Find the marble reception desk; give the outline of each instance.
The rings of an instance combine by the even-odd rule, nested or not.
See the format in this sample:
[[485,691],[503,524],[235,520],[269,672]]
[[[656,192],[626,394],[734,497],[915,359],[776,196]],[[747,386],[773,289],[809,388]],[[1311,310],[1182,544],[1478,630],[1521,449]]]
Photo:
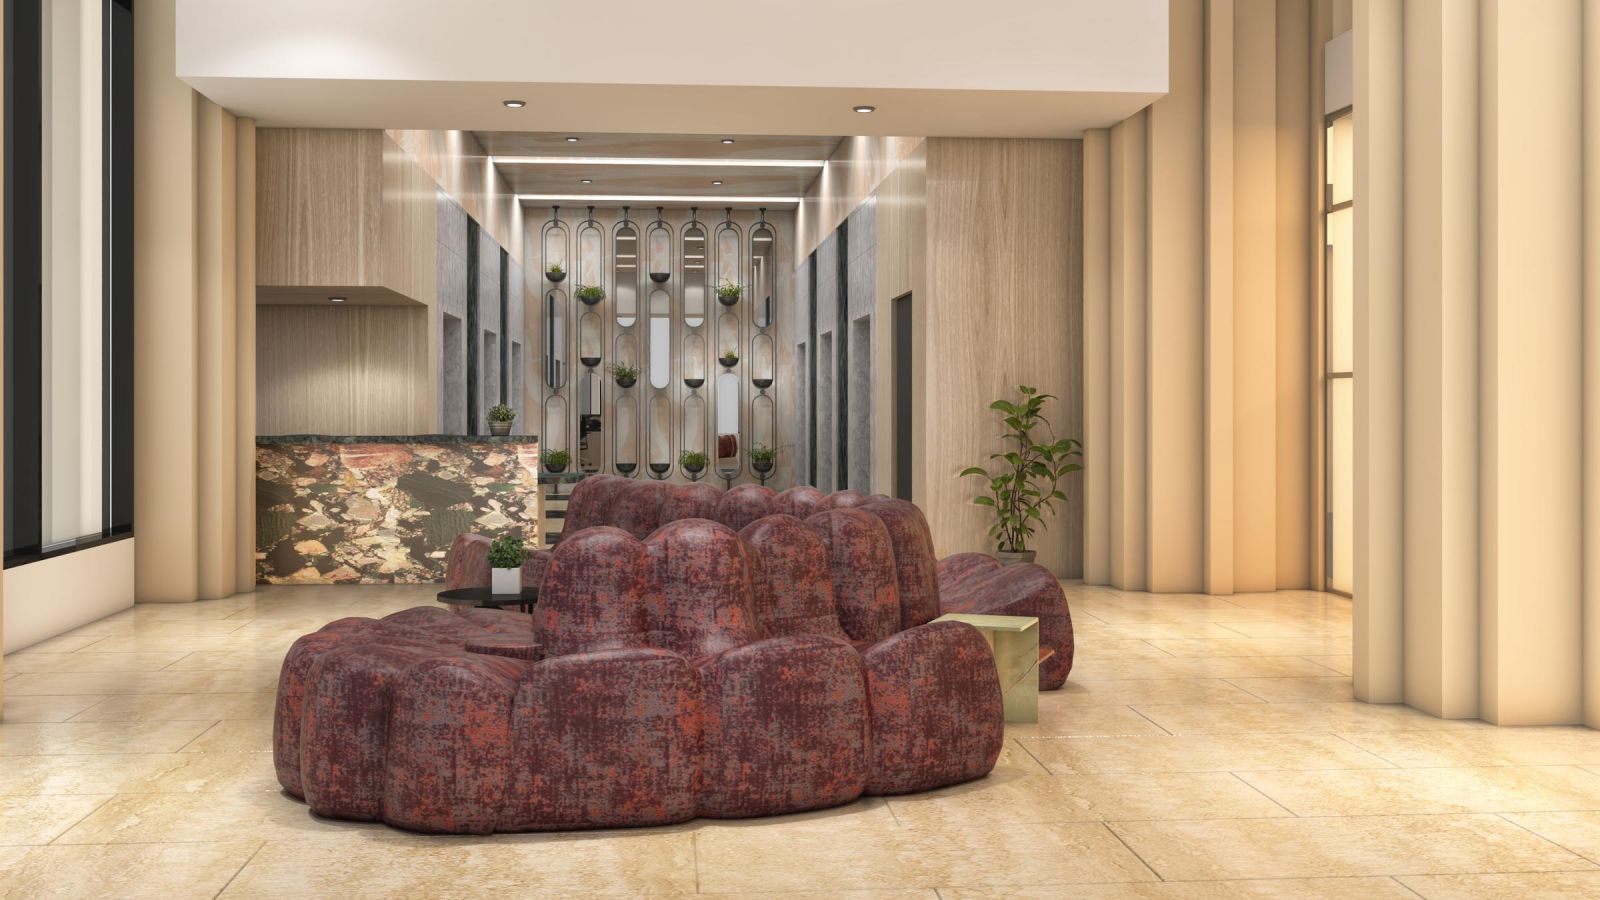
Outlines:
[[533,539],[539,519],[539,444],[534,436],[359,436],[290,435],[257,438],[257,581],[266,584],[342,583],[427,583],[444,581],[446,551],[457,534],[472,531],[494,535],[511,532]]

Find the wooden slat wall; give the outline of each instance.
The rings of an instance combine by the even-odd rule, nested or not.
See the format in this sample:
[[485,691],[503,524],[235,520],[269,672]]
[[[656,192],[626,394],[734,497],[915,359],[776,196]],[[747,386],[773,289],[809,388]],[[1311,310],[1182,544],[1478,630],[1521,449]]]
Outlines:
[[265,286],[381,286],[383,245],[379,241],[383,209],[383,133],[375,130],[292,129],[258,129],[257,134],[257,284]]
[[433,432],[433,395],[428,370],[415,361],[427,358],[429,311],[422,307],[351,306],[347,307],[263,306],[257,308],[257,433],[265,435],[304,433],[360,434],[408,434]]

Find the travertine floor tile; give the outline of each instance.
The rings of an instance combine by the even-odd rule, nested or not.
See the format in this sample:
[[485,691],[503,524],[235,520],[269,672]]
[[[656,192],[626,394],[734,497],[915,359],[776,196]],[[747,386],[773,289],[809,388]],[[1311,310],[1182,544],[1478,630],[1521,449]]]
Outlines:
[[1120,706],[1144,704],[1199,703],[1206,704],[1263,702],[1260,698],[1222,679],[1202,678],[1140,679],[1078,679],[1076,674],[1060,690],[1040,694],[1041,721],[1048,716],[1065,716],[1081,706]]
[[1340,703],[1291,703],[1207,705],[1143,705],[1135,707],[1138,712],[1173,733],[1231,733],[1298,732],[1325,730],[1342,732],[1459,730],[1480,727],[1479,723],[1442,720],[1406,706],[1370,704],[1349,701]]
[[220,721],[183,748],[186,752],[221,753],[270,751],[273,726],[272,719],[231,719]]
[[1156,821],[1113,823],[1110,827],[1165,880],[1202,880],[1295,877],[1585,870],[1593,867],[1585,859],[1495,815],[1463,815],[1217,820],[1206,822],[1174,822]]
[[1167,734],[1165,730],[1131,708],[1122,706],[1089,705],[1063,710],[1058,714],[1046,716],[1042,710],[1039,723],[1016,723],[1007,725],[1007,735],[1015,737],[1053,737],[1087,735],[1114,735]]
[[311,838],[319,842],[368,840],[374,831],[396,836],[404,833],[380,825],[321,819],[312,815],[305,805],[283,794],[244,792],[122,794],[115,797],[57,839],[57,843],[73,844],[126,843],[163,843],[213,840],[219,836],[249,836],[254,839],[277,841]]
[[281,792],[270,753],[168,753],[164,754],[124,754],[8,757],[0,767],[0,795],[185,793],[190,792]]
[[30,696],[4,696],[3,711],[0,720],[6,723],[37,723],[66,721],[92,707],[106,698],[98,695],[72,695],[66,696],[28,695]]
[[1505,818],[1591,860],[1600,860],[1600,812],[1586,811],[1582,812],[1538,812],[1505,814]]
[[164,721],[240,719],[253,719],[271,716],[275,706],[276,692],[262,692],[240,693],[164,694],[122,695],[104,698],[72,717],[75,722],[98,721]]
[[1331,734],[1284,734],[1250,735],[1190,735],[1022,739],[1023,746],[1055,774],[1098,773],[1138,773],[1367,768],[1389,768],[1391,764]]
[[1479,768],[1429,768],[1295,772],[1243,772],[1240,777],[1299,816],[1330,816],[1542,811],[1557,810],[1600,810],[1600,776],[1576,767],[1483,767]]
[[32,898],[70,898],[115,897],[121,900],[178,900],[214,897],[261,845],[257,840],[157,845],[112,845],[52,846],[33,848],[7,861],[0,870],[0,883],[5,884],[5,897]]
[[1386,876],[1341,878],[1246,880],[1210,882],[1181,882],[1093,885],[1058,885],[1016,888],[987,887],[974,889],[939,889],[941,900],[1267,900],[1304,900],[1309,897],[1324,900],[1415,900],[1415,896],[1395,880]]
[[1045,776],[993,776],[979,781],[927,793],[888,798],[888,805],[901,825],[917,827],[986,827],[993,822],[1011,824],[1152,819],[1287,817],[1290,813],[1230,773],[1182,773]]
[[1351,656],[1347,654],[1337,654],[1335,655],[1319,655],[1305,657],[1310,661],[1326,667],[1336,673],[1348,676],[1353,675],[1353,661]]
[[275,689],[276,672],[224,671],[156,671],[123,673],[116,672],[23,674],[7,683],[6,694],[15,696],[92,694],[98,695],[136,694],[242,693]]
[[0,845],[34,845],[45,844],[56,838],[109,799],[106,795],[58,795],[54,796],[0,796]]
[[1527,900],[1534,897],[1543,900],[1589,900],[1600,895],[1600,872],[1566,872],[1562,873],[1537,873],[1413,876],[1399,876],[1397,880],[1426,900]]
[[0,757],[66,754],[140,753],[174,752],[187,744],[207,728],[210,722],[81,722],[0,724]]
[[1121,680],[1144,679],[1326,676],[1330,670],[1307,659],[1294,656],[1256,656],[1125,659],[1099,659],[1088,655],[1080,665],[1075,659],[1073,678],[1078,677],[1080,667],[1084,678],[1099,680]]
[[1435,732],[1363,732],[1344,735],[1350,742],[1403,767],[1600,764],[1600,731],[1576,727],[1499,728],[1481,723],[1471,723],[1474,727]]
[[1232,640],[1159,640],[1150,643],[1175,657],[1229,657],[1288,656],[1293,657],[1342,654],[1351,652],[1351,641],[1347,636],[1320,638],[1243,638]]
[[1226,679],[1229,684],[1265,701],[1273,703],[1312,702],[1350,702],[1354,699],[1352,678],[1334,675],[1329,677],[1265,678],[1240,678]]
[[155,651],[120,653],[95,652],[91,650],[53,653],[28,651],[6,655],[5,669],[21,674],[66,672],[77,673],[118,673],[159,671],[185,655],[179,651]]

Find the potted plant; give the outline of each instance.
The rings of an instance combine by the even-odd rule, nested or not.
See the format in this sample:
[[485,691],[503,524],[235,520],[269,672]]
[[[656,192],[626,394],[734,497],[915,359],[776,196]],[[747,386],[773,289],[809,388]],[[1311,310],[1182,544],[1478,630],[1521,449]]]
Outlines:
[[545,451],[542,456],[544,466],[547,471],[556,474],[563,473],[570,461],[570,453],[563,449],[550,449]]
[[607,370],[614,378],[618,386],[624,388],[631,388],[637,381],[640,371],[637,366],[627,363],[615,363],[608,366]]
[[988,493],[974,497],[973,504],[991,508],[995,520],[988,533],[997,541],[997,556],[1003,564],[1033,561],[1036,552],[1026,546],[1037,529],[1047,527],[1045,515],[1053,512],[1055,501],[1067,499],[1057,486],[1063,477],[1082,468],[1075,460],[1082,455],[1078,440],[1056,437],[1042,410],[1046,401],[1055,398],[1028,386],[1020,386],[1021,402],[997,400],[989,408],[1002,414],[1007,431],[1000,436],[1011,448],[989,456],[996,464],[993,470],[975,466],[964,469],[959,475],[985,478]]
[[683,451],[679,457],[679,462],[683,469],[693,476],[697,476],[704,471],[708,461],[706,454],[700,451]]
[[725,279],[716,289],[716,295],[718,300],[722,305],[730,307],[738,303],[742,295],[743,286]]
[[489,548],[488,559],[491,569],[491,593],[496,595],[509,594],[520,594],[522,590],[521,569],[527,555],[523,539],[508,533],[495,539]]
[[720,364],[727,368],[731,368],[738,364],[740,358],[734,350],[729,350],[722,353],[718,360]]
[[491,435],[496,436],[506,436],[510,434],[511,426],[516,416],[516,411],[508,405],[501,403],[490,408],[486,413],[489,424]]
[[748,449],[747,453],[753,470],[758,473],[764,475],[771,472],[775,465],[777,450],[766,445],[758,443]]
[[563,281],[566,277],[566,273],[563,266],[559,263],[552,263],[546,269],[546,277],[553,283],[558,283]]
[[585,304],[592,306],[605,299],[606,293],[603,287],[599,285],[579,285],[575,292],[576,297]]

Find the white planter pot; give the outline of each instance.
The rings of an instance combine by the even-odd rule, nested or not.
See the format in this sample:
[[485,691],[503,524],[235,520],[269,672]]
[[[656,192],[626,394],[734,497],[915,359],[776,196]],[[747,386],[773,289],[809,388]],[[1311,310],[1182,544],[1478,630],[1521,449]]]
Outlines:
[[491,592],[496,595],[505,594],[520,594],[522,590],[521,572],[520,568],[492,568],[491,573]]

